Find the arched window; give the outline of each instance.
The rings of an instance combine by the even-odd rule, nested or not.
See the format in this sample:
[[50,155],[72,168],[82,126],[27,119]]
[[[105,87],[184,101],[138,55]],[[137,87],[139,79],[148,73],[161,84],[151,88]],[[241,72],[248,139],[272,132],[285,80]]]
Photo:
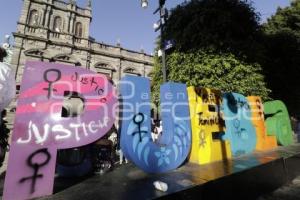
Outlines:
[[29,21],[29,25],[38,25],[38,21],[39,17],[38,12],[37,10],[32,10],[30,13]]
[[75,36],[80,37],[82,37],[82,31],[83,33],[82,28],[82,23],[78,22],[77,22],[75,26]]
[[131,75],[140,76],[141,76],[141,74],[137,72],[134,68],[126,68],[123,72],[123,73]]
[[104,63],[97,63],[96,65],[95,63],[95,68],[97,73],[106,75],[107,77],[112,78],[113,78],[114,74],[115,71],[116,73],[116,71],[113,67],[108,64]]
[[62,21],[61,17],[57,16],[54,18],[53,29],[53,30],[57,32],[61,32],[62,28],[61,29],[62,25]]

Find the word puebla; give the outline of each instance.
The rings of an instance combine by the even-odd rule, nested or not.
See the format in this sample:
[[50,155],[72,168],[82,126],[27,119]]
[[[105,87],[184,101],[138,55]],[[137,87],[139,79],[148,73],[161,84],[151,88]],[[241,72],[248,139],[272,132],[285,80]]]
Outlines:
[[[188,87],[184,84],[168,82],[162,85],[160,91],[161,102],[160,106],[163,131],[158,140],[153,140],[151,133],[151,123],[150,82],[147,78],[132,76],[126,76],[121,79],[119,87],[120,101],[118,106],[116,90],[106,76],[81,68],[55,63],[33,62],[26,62],[17,109],[4,188],[3,199],[29,199],[53,194],[53,187],[57,150],[83,146],[91,143],[103,137],[112,127],[116,119],[117,109],[120,117],[120,143],[125,156],[143,170],[150,173],[159,173],[169,171],[177,168],[187,160],[194,163],[203,164],[225,159],[258,150],[265,150],[273,148],[278,144],[286,146],[292,144],[292,134],[288,112],[283,102],[279,101],[266,102],[264,105],[259,97],[248,97],[235,93],[221,93],[221,91],[206,88]],[[72,107],[72,99],[76,99],[75,107]]]

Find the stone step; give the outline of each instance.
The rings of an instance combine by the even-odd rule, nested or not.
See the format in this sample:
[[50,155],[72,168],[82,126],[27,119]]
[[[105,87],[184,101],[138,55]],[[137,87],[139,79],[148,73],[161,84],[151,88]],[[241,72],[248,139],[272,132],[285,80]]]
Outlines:
[[[66,180],[61,182],[55,181],[54,187],[55,195],[42,198],[42,200],[60,200],[65,199],[80,200],[107,199],[107,198],[116,200],[121,199],[139,200],[142,199],[166,199],[189,200],[232,199],[238,199],[249,200],[256,199],[262,195],[267,194],[275,190],[300,175],[300,144],[287,147],[280,147],[271,151],[261,152],[257,152],[228,160],[223,162],[221,161],[203,165],[199,165],[188,163],[177,169],[167,173],[159,174],[148,174],[141,171],[131,164],[124,165],[113,170],[112,172],[104,174],[100,177],[96,175],[89,178],[80,183],[70,187],[66,184]],[[160,181],[164,183],[168,186],[166,191],[159,190],[159,187],[154,187],[154,181]],[[284,196],[275,199],[300,199],[298,198],[283,198],[288,196],[287,192]],[[65,183],[66,187],[63,190],[60,183]]]

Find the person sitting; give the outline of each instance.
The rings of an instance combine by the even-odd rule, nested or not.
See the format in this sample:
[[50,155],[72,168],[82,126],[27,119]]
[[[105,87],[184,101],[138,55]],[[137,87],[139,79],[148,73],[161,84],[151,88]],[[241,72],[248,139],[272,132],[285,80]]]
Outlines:
[[159,135],[157,127],[154,127],[152,131],[151,132],[151,136],[154,143],[156,143],[158,141],[159,137]]
[[159,121],[159,126],[155,126],[153,130],[152,129],[151,134],[153,142],[157,143],[158,142],[160,137],[161,137],[163,128],[162,125],[162,121]]

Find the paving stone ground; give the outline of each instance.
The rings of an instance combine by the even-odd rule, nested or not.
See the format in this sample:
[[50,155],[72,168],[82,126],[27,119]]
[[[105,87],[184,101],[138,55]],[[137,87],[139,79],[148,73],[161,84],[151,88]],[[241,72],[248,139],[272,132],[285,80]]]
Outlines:
[[296,178],[290,183],[281,187],[275,191],[269,194],[264,195],[257,199],[258,200],[300,200],[300,176],[299,176]]

